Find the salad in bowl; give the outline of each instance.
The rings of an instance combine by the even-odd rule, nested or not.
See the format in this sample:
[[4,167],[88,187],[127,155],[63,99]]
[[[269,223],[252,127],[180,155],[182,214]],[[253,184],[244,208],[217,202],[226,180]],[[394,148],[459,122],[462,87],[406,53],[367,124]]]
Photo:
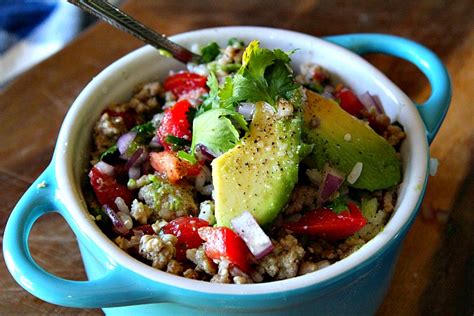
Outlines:
[[402,180],[401,162],[399,156],[400,145],[406,136],[403,127],[385,114],[379,98],[368,91],[359,95],[316,63],[304,63],[294,70],[290,63],[293,52],[261,47],[258,41],[243,42],[232,37],[223,48],[214,42],[199,48],[202,64],[188,64],[186,70],[171,71],[165,79],[147,82],[138,86],[129,100],[107,106],[93,127],[93,145],[84,190],[91,218],[116,245],[137,259],[157,269],[187,278],[220,283],[258,283],[292,278],[322,269],[352,254],[381,231],[395,210],[398,187]]

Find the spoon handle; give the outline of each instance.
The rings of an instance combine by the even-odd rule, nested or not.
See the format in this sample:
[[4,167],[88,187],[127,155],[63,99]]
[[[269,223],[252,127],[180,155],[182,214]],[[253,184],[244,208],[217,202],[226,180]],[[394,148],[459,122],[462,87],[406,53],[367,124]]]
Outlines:
[[195,63],[199,63],[200,56],[193,53],[187,49],[171,41],[164,36],[156,32],[142,24],[113,5],[103,0],[67,0],[72,4],[93,15],[119,29],[126,32],[151,45],[161,50],[165,50],[171,54],[176,59],[184,63],[192,62]]

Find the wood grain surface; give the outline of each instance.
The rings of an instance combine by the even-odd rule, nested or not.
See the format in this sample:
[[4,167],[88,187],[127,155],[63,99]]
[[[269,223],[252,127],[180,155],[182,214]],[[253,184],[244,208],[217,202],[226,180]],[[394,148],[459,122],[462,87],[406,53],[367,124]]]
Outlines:
[[[153,28],[168,35],[200,28],[227,25],[256,25],[283,28],[320,36],[358,32],[374,32],[394,34],[415,40],[435,51],[447,66],[453,82],[453,99],[447,118],[431,148],[431,156],[440,159],[438,174],[430,179],[426,196],[422,209],[404,244],[391,288],[379,311],[379,315],[415,315],[419,314],[452,315],[472,315],[474,311],[473,270],[474,257],[473,222],[474,186],[472,168],[474,136],[473,128],[474,70],[474,5],[470,0],[446,1],[439,0],[405,1],[270,1],[234,0],[230,1],[137,0],[124,2],[123,9]],[[29,185],[49,163],[61,122],[72,101],[92,78],[114,60],[143,44],[103,23],[97,23],[84,32],[67,47],[18,78],[0,93],[0,231],[2,235],[7,218],[15,204]],[[37,222],[30,237],[31,252],[40,265],[49,271],[62,277],[77,280],[85,279],[85,275],[74,237],[62,218],[49,214]],[[78,310],[51,305],[33,297],[17,285],[7,271],[2,257],[0,268],[0,314],[101,314],[101,310]],[[413,65],[395,58],[378,55],[371,55],[366,58],[380,69],[414,100],[423,101],[431,93],[427,81]]]

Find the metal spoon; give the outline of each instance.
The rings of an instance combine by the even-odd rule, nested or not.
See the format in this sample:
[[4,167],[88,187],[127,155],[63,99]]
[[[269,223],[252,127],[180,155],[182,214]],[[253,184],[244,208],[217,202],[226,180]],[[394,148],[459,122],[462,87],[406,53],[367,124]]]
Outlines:
[[176,59],[184,63],[192,62],[195,63],[199,63],[201,56],[195,54],[183,47],[169,40],[163,35],[159,34],[136,20],[113,5],[103,0],[67,0],[72,4],[93,15],[119,29],[126,32],[147,43],[159,49],[163,55],[171,55]]

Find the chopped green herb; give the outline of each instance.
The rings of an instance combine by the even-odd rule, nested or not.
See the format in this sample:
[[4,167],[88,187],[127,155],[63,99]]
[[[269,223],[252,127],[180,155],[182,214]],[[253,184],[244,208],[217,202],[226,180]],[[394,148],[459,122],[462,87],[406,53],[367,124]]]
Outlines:
[[110,147],[100,155],[99,159],[102,160],[108,160],[112,158],[118,156],[119,150],[118,152],[118,147],[115,143],[114,145]]
[[208,45],[202,48],[201,51],[201,58],[200,62],[203,63],[208,63],[214,60],[220,53],[220,49],[219,45],[215,42],[213,42]]
[[191,141],[183,138],[177,137],[172,135],[168,135],[165,140],[168,144],[172,145],[172,149],[175,151],[177,151],[186,147],[191,145]]
[[347,197],[343,195],[341,195],[335,199],[330,203],[326,206],[329,208],[334,212],[337,214],[339,214],[344,211],[348,210],[347,201]]

